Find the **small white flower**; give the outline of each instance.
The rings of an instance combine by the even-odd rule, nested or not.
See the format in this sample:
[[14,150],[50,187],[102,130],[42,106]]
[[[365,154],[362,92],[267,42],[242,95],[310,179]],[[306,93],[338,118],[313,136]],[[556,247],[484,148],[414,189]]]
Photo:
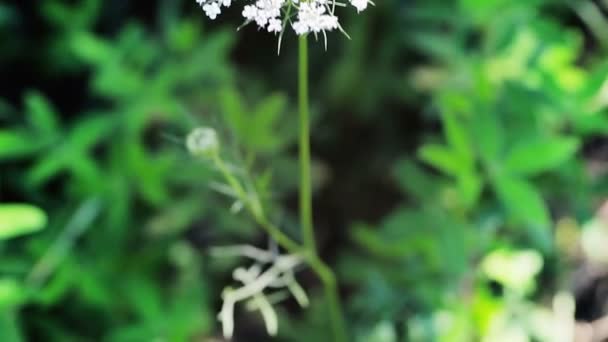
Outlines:
[[247,20],[254,20],[258,13],[257,7],[252,5],[248,5],[244,7],[242,14]]
[[281,20],[274,18],[269,20],[268,26],[267,28],[268,32],[278,32],[282,31],[282,24]]
[[203,9],[208,17],[213,20],[221,13],[221,10],[219,6],[216,2],[212,2],[204,5],[203,4]]
[[292,27],[296,33],[296,34],[301,35],[306,34],[308,31],[308,26],[305,24],[299,21],[292,23]]
[[357,12],[361,12],[363,11],[367,8],[368,4],[368,0],[350,0],[352,6],[353,5],[357,10]]

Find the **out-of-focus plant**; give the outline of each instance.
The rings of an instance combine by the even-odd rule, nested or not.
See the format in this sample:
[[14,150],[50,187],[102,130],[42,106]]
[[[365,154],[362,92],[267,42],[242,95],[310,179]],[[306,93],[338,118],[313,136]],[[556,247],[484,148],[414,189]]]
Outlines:
[[[28,290],[27,286],[22,279],[18,279],[10,276],[0,276],[0,338],[7,341],[18,341],[22,335],[18,325],[17,317],[17,313],[19,306],[26,302],[28,297]],[[23,204],[0,204],[0,241],[2,241],[24,235],[30,234],[44,228],[47,223],[47,217],[44,211],[35,206]]]
[[[531,290],[544,259],[554,256],[553,218],[580,214],[586,218],[592,213],[597,179],[588,176],[581,150],[586,138],[608,134],[605,105],[602,101],[608,69],[603,61],[589,61],[584,70],[580,64],[582,34],[566,28],[541,13],[551,6],[568,11],[559,5],[540,1],[525,4],[500,1],[458,1],[447,3],[430,1],[405,14],[413,28],[408,35],[408,41],[429,57],[429,63],[414,70],[411,80],[414,88],[431,94],[432,105],[429,112],[438,115],[443,131],[442,136],[430,135],[418,151],[418,158],[443,176],[429,176],[412,161],[398,163],[396,176],[406,193],[416,203],[403,206],[376,226],[357,224],[351,237],[369,258],[350,253],[343,256],[342,276],[359,290],[351,303],[372,331],[374,322],[393,321],[396,326],[404,324],[412,340],[456,341],[478,339],[492,340],[507,339],[508,330],[527,341],[529,336],[547,340],[547,333],[532,329],[536,318],[526,315],[523,308],[535,306],[527,300],[541,289]],[[510,320],[512,316],[524,324],[511,329],[496,328],[499,320]],[[500,253],[501,248],[516,248],[522,244],[542,251]],[[526,280],[510,278],[527,269]],[[492,292],[493,284],[502,289],[500,296]],[[447,307],[449,314],[442,314],[438,307]],[[475,261],[485,255],[482,262]]]
[[47,220],[46,215],[41,209],[30,205],[18,204],[0,204],[0,238],[4,240],[10,238],[31,233],[44,228]]
[[[61,1],[43,1],[41,13],[57,31],[57,41],[39,52],[53,60],[48,69],[63,64],[62,73],[88,71],[90,88],[82,92],[84,106],[75,117],[61,112],[42,93],[31,91],[25,95],[23,110],[8,105],[1,107],[0,153],[3,191],[19,193],[37,203],[45,203],[51,222],[47,230],[31,238],[3,241],[2,279],[23,279],[27,295],[14,310],[2,310],[13,317],[0,335],[14,331],[14,337],[2,335],[2,340],[49,339],[53,340],[104,338],[111,340],[146,340],[155,339],[184,340],[212,335],[212,318],[207,293],[217,290],[202,280],[206,271],[193,244],[184,240],[184,234],[196,224],[201,215],[211,222],[223,221],[240,233],[248,231],[237,219],[212,210],[215,197],[202,195],[195,189],[205,186],[206,175],[188,158],[176,152],[176,145],[163,141],[162,135],[185,131],[196,119],[187,108],[203,112],[215,110],[202,106],[222,88],[234,83],[227,56],[232,40],[226,33],[207,34],[193,20],[167,18],[159,28],[161,35],[149,33],[141,24],[133,22],[121,29],[115,38],[102,37],[93,31],[100,1],[84,1],[72,4]],[[5,282],[2,286],[2,294],[8,296],[21,284]],[[148,279],[164,279],[157,283]]]

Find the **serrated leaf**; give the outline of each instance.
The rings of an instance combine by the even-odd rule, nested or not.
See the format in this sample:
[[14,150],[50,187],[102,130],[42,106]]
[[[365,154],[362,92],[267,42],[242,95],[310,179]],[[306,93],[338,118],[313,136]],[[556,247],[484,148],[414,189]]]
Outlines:
[[522,143],[513,148],[507,156],[504,162],[505,169],[512,174],[530,176],[545,172],[557,167],[574,156],[578,149],[580,144],[577,138],[553,138],[544,140]]

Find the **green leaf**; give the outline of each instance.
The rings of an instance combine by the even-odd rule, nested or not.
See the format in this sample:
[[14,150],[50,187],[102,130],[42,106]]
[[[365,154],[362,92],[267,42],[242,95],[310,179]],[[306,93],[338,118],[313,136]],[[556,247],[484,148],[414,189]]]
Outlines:
[[282,94],[274,94],[265,98],[257,105],[252,118],[251,141],[260,151],[268,151],[274,149],[280,145],[281,141],[277,128],[278,122],[281,116],[284,112],[287,106],[287,99]]
[[19,130],[0,130],[0,160],[5,159],[24,157],[36,152],[44,143],[27,133]]
[[80,31],[70,35],[70,47],[72,51],[78,58],[87,63],[98,65],[104,65],[109,60],[111,60],[114,53],[111,44],[87,32]]
[[23,300],[25,296],[25,292],[20,282],[15,279],[9,278],[0,278],[0,311],[19,305]]
[[57,120],[57,114],[49,102],[40,94],[36,92],[31,92],[26,95],[25,100],[26,112],[30,121],[39,133],[44,134],[52,134],[57,132],[59,127]]
[[577,115],[573,118],[574,122],[573,122],[575,131],[579,134],[584,135],[608,135],[608,117],[606,117],[604,112],[597,112],[592,114],[584,113]]
[[574,156],[580,145],[579,139],[573,138],[553,138],[551,139],[522,143],[512,149],[504,161],[504,166],[511,174],[530,176],[545,172],[557,167]]
[[113,132],[113,128],[115,127],[115,121],[113,116],[101,114],[103,115],[98,115],[80,119],[77,125],[72,128],[68,138],[67,139],[72,148],[78,151],[84,151],[94,146],[104,139],[109,138]]
[[50,153],[44,158],[40,158],[35,165],[30,168],[26,174],[27,183],[33,186],[39,186],[45,183],[62,171],[69,165],[69,158],[71,154],[71,150],[64,148],[59,148]]
[[237,91],[232,88],[226,88],[221,91],[219,95],[219,99],[223,117],[231,128],[239,135],[245,129],[243,128],[248,126],[244,119],[246,119],[243,106],[242,105],[242,101]]
[[41,230],[47,224],[47,216],[41,209],[27,204],[4,204],[0,206],[0,240],[7,239]]
[[282,142],[280,130],[277,129],[277,124],[287,105],[287,100],[284,95],[277,94],[271,95],[266,97],[259,102],[252,112],[243,107],[243,101],[239,93],[230,87],[220,92],[220,102],[224,118],[238,138],[241,144],[253,151],[258,152],[269,152],[278,148]]
[[504,141],[504,134],[497,115],[493,113],[483,113],[479,115],[476,115],[472,121],[472,130],[475,137],[477,149],[482,159],[487,162],[490,161],[494,161],[498,159],[502,150]]
[[499,176],[494,179],[494,188],[498,197],[515,221],[541,227],[548,227],[550,224],[549,212],[541,195],[533,186],[526,181],[518,178],[507,176]]
[[440,178],[425,171],[420,165],[409,159],[404,159],[395,164],[394,176],[399,189],[409,196],[411,196],[420,201],[423,202],[427,200],[431,200],[437,196],[442,185]]
[[445,146],[432,144],[428,144],[421,147],[418,151],[419,158],[429,164],[441,171],[449,175],[456,176],[461,173],[463,169],[463,165],[458,155]]
[[473,158],[473,151],[471,142],[465,126],[462,121],[458,119],[456,114],[452,111],[448,112],[444,112],[442,116],[445,138],[452,149],[460,156],[462,160],[472,164]]
[[463,201],[467,208],[473,208],[478,203],[483,187],[483,182],[482,177],[474,172],[462,172],[458,177],[457,182],[459,191]]

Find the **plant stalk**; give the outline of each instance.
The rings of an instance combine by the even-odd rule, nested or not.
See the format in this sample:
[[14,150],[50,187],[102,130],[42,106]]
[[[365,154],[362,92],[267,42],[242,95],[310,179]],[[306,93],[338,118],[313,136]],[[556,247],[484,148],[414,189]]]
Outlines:
[[316,246],[314,232],[312,212],[311,160],[310,153],[310,129],[308,71],[308,45],[306,36],[302,34],[299,38],[298,88],[299,126],[299,153],[300,175],[299,203],[300,207],[300,221],[304,244],[312,253],[316,254]]
[[308,44],[306,35],[300,35],[299,40],[298,81],[299,123],[299,139],[300,193],[300,220],[304,245],[307,252],[307,259],[309,264],[323,284],[329,312],[331,325],[335,342],[346,342],[346,331],[341,307],[336,278],[332,270],[318,257],[314,232],[312,209],[311,160],[310,153],[310,122],[308,68]]

